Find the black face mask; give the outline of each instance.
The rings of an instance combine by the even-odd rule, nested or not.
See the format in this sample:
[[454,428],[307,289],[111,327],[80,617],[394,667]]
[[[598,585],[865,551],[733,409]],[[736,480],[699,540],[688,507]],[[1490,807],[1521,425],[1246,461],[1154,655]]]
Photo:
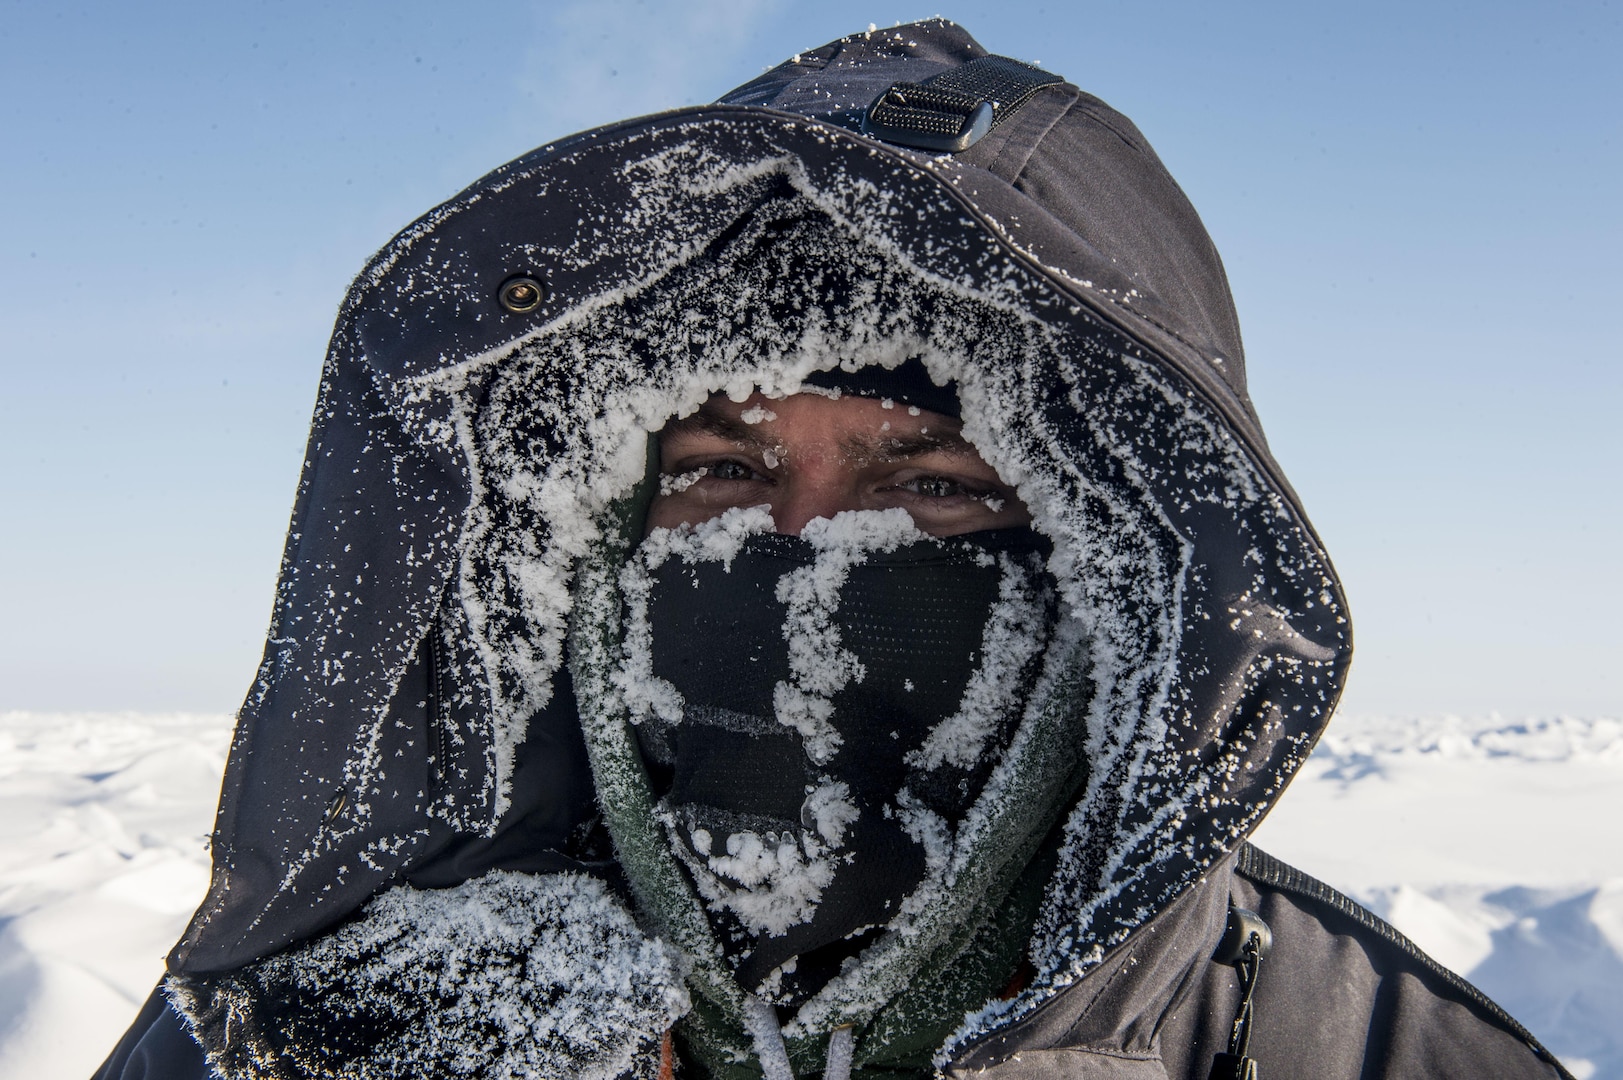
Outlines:
[[705,558],[677,532],[675,554],[642,548],[630,568],[627,685],[641,684],[647,709],[636,732],[673,849],[691,877],[742,985],[785,1005],[807,999],[906,908],[932,870],[939,872],[951,836],[979,795],[1019,719],[1054,620],[1054,590],[1042,568],[1046,544],[1029,529],[1009,529],[941,540],[869,543],[763,534],[748,536],[726,562]]

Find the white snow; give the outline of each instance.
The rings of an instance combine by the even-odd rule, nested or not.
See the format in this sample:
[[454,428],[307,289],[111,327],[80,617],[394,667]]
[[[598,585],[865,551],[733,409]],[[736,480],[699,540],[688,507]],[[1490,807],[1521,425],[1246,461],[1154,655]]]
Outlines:
[[[1623,1080],[1623,840],[1623,724],[1614,719],[1556,719],[1340,717],[1255,839],[1264,849],[1368,903],[1438,959],[1466,975],[1557,1052],[1580,1078]],[[83,1080],[110,1050],[160,975],[163,957],[206,887],[205,848],[231,723],[224,716],[0,713],[0,917],[0,1075]]]
[[225,716],[110,714],[0,713],[0,918],[0,1077],[88,1077],[107,1054],[161,975],[164,957],[207,888],[209,859],[204,840],[211,829],[232,722]]
[[1388,920],[1440,962],[1463,974],[1539,1037],[1580,1078],[1623,1078],[1623,826],[1623,724],[1619,720],[1566,718],[1514,721],[1494,718],[1338,717],[1281,803],[1253,837],[1261,848],[1352,895]]

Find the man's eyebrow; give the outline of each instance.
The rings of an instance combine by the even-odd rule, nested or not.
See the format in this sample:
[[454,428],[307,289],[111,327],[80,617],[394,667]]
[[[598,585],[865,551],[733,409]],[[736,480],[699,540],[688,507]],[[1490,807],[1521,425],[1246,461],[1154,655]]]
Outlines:
[[979,457],[978,451],[957,432],[939,432],[921,431],[915,432],[850,438],[845,441],[844,450],[853,456],[868,460],[896,461],[937,453],[958,457]]
[[659,434],[708,435],[755,447],[776,446],[776,441],[766,437],[754,426],[710,410],[708,406],[702,406],[699,410],[687,416],[668,421]]
[[[899,461],[935,453],[956,457],[979,457],[979,452],[956,431],[916,431],[903,433],[877,433],[870,435],[852,435],[842,440],[842,450],[853,459],[865,461]],[[690,415],[668,421],[660,435],[708,435],[753,448],[778,449],[779,441],[766,435],[755,426],[713,410],[707,404]]]

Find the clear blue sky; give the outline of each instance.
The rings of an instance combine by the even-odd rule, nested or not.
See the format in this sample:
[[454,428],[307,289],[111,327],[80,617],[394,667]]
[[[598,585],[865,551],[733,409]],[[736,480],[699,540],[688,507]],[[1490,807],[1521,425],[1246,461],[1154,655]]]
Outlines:
[[1347,707],[1394,712],[1623,713],[1623,438],[1617,413],[1623,396],[1623,11],[1618,4],[1360,4],[760,2],[439,4],[0,3],[0,237],[0,709],[234,709],[255,670],[326,336],[347,280],[397,229],[493,167],[558,135],[624,116],[708,100],[790,54],[863,27],[943,14],[966,24],[989,49],[1041,63],[1123,109],[1144,130],[1200,210],[1228,264],[1246,337],[1253,391],[1272,440],[1348,584],[1359,642]]

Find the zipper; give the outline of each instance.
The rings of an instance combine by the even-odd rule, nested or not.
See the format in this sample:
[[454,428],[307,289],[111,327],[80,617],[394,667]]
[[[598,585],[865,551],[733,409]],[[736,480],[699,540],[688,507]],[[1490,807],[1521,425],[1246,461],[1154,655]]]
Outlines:
[[449,708],[444,696],[444,646],[440,620],[437,615],[431,622],[427,637],[428,684],[427,715],[431,753],[429,775],[430,802],[435,802],[448,786],[447,779],[449,775],[447,727]]

